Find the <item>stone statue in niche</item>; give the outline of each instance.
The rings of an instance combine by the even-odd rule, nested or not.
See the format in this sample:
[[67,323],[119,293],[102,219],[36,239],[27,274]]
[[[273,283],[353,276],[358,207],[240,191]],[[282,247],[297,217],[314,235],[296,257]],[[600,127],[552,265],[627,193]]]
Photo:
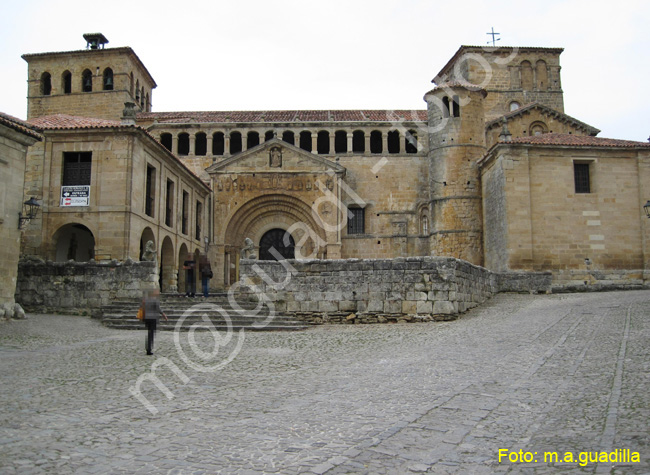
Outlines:
[[151,239],[145,244],[145,248],[144,251],[142,255],[142,260],[144,261],[157,262],[157,256],[154,243]]
[[257,257],[255,253],[255,247],[253,241],[249,238],[245,238],[244,245],[244,246],[241,250],[240,254],[240,258],[245,259],[257,259]]
[[275,168],[282,167],[282,151],[281,147],[275,146],[270,149],[269,154],[269,166]]

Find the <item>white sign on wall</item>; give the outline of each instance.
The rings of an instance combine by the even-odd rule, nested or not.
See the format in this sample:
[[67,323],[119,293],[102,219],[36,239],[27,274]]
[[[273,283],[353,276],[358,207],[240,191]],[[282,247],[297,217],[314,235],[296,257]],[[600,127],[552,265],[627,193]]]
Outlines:
[[90,185],[80,185],[76,186],[61,186],[61,194],[60,205],[61,207],[82,206],[89,206]]

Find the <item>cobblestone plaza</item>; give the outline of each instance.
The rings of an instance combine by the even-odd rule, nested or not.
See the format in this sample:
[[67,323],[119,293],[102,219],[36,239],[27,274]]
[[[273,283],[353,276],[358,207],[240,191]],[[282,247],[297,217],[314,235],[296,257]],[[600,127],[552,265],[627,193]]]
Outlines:
[[[329,325],[298,332],[236,332],[218,342],[212,332],[179,332],[180,345],[193,338],[207,352],[220,343],[224,361],[233,360],[214,371],[198,371],[181,358],[173,332],[158,332],[154,357],[144,355],[144,332],[108,329],[88,317],[31,314],[27,320],[0,323],[0,473],[55,473],[284,474],[519,473],[650,473],[649,423],[650,417],[650,290],[607,293],[543,295],[501,294],[455,321],[425,324]],[[578,454],[627,450],[639,454],[639,462],[580,462]],[[155,370],[164,390],[146,379],[139,389],[158,412],[149,411],[130,391],[140,376],[152,372],[152,363],[171,361]],[[560,460],[549,464],[545,453],[559,453]],[[574,454],[574,463],[561,460],[567,451]],[[537,462],[521,462],[527,453]]]

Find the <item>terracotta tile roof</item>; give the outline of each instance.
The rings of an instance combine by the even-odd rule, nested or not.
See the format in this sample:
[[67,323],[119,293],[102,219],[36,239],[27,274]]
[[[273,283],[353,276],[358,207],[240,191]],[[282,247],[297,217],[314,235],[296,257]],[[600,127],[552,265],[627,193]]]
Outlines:
[[114,127],[125,127],[118,121],[82,117],[63,114],[56,114],[56,115],[37,117],[29,120],[29,124],[43,130],[81,129],[88,129]]
[[15,130],[23,134],[37,139],[42,141],[42,135],[38,132],[34,126],[29,123],[17,118],[7,114],[0,112],[0,124]]
[[427,92],[425,96],[428,94],[441,89],[454,88],[463,88],[470,91],[475,91],[482,92],[484,96],[487,95],[487,91],[483,88],[466,81],[459,81],[455,80],[453,81],[446,81],[439,84],[433,89]]
[[630,148],[650,148],[650,143],[616,139],[604,138],[582,135],[547,133],[529,137],[521,137],[512,139],[509,143],[518,144],[543,145],[575,146],[584,147],[607,147]]
[[393,122],[402,119],[406,121],[427,121],[427,115],[426,110],[290,110],[279,111],[210,111],[178,112],[161,112],[139,113],[136,118],[141,121],[154,120],[160,123],[186,123],[190,122],[205,123],[271,123],[294,122]]

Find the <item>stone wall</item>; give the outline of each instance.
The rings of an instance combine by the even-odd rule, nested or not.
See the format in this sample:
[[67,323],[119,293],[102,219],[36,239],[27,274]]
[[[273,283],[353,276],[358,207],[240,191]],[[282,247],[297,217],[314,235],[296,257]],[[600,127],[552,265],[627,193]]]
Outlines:
[[129,259],[123,263],[112,261],[107,263],[87,262],[46,262],[39,259],[21,259],[18,266],[18,280],[16,288],[16,301],[29,311],[67,313],[91,313],[96,309],[117,299],[141,298],[144,290],[156,288],[158,277],[154,262],[134,262]]
[[500,291],[546,292],[550,290],[551,273],[499,274],[457,259],[445,257],[410,257],[393,259],[362,259],[287,261],[281,262],[244,260],[240,261],[241,289],[264,295],[272,302],[278,314],[287,314],[314,323],[360,323],[443,320],[455,319],[457,315],[482,303]]

